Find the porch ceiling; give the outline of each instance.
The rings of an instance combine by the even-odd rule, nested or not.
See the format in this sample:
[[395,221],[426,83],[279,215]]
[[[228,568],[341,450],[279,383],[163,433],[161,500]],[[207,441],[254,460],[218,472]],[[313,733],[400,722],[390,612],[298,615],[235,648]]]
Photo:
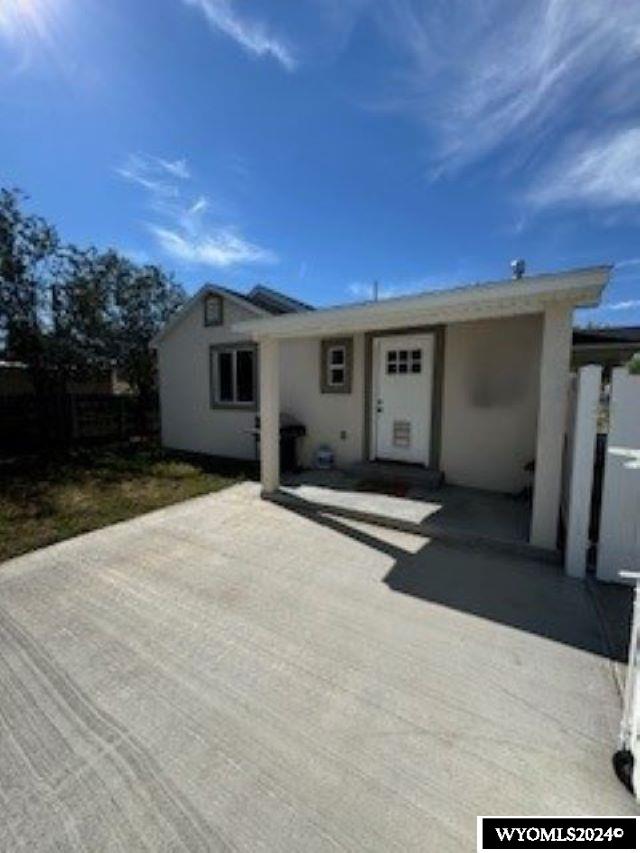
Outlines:
[[611,266],[599,266],[584,269],[464,286],[446,290],[429,292],[417,295],[318,310],[309,312],[241,322],[234,325],[232,330],[258,340],[264,338],[291,338],[428,325],[438,323],[509,316],[541,312],[551,303],[564,302],[579,308],[597,305],[611,272]]

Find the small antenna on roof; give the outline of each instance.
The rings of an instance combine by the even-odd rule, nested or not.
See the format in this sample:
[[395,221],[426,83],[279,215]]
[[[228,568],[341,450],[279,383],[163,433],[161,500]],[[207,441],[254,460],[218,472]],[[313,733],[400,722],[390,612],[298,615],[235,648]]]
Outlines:
[[379,288],[378,281],[374,279],[373,286],[373,301],[377,302],[379,298]]
[[512,278],[519,280],[524,276],[526,268],[526,263],[524,259],[516,259],[516,260],[511,261]]

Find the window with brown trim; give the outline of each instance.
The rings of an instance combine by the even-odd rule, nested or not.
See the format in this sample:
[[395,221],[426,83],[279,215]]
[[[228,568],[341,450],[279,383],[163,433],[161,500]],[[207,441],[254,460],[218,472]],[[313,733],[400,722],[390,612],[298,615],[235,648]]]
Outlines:
[[320,384],[322,393],[351,393],[352,377],[353,343],[351,338],[324,339],[321,345]]

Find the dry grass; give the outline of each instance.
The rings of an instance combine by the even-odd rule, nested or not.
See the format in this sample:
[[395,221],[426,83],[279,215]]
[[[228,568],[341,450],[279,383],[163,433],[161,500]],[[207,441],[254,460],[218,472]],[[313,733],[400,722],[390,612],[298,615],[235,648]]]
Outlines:
[[84,450],[56,457],[22,459],[0,464],[0,561],[91,530],[109,525],[176,502],[221,489],[251,474],[250,466],[242,467],[205,458],[188,458],[167,452],[153,445],[130,446]]

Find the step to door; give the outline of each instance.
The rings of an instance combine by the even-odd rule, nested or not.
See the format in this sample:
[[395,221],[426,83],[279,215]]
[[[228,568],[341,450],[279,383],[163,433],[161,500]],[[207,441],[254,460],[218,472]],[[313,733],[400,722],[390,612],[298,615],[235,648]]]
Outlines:
[[361,462],[350,466],[346,471],[347,475],[366,481],[394,484],[403,484],[427,490],[433,490],[438,488],[443,484],[444,478],[443,473],[439,470],[417,465],[389,462]]
[[313,500],[307,500],[286,490],[279,490],[273,493],[263,494],[263,498],[311,518],[324,514],[427,537],[448,544],[514,555],[547,563],[562,564],[561,552],[537,547],[525,542],[509,541],[453,528],[444,529],[441,525],[426,520],[419,522],[349,507]]

